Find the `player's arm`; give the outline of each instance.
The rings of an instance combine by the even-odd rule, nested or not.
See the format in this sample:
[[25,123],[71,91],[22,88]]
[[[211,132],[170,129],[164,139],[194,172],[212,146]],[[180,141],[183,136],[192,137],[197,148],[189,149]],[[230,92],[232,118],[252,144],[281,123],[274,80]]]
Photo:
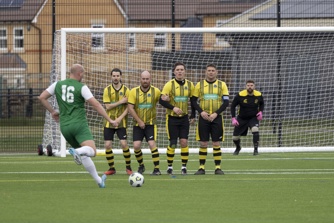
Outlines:
[[53,118],[57,121],[59,120],[59,111],[55,110],[51,105],[48,100],[54,93],[55,89],[55,87],[56,83],[54,83],[41,93],[41,94],[38,98],[43,106],[50,112]]
[[109,122],[112,124],[113,124],[116,122],[110,118],[103,107],[102,106],[95,98],[96,97],[92,97],[87,100],[86,100],[93,108],[95,110]]
[[108,111],[113,109],[114,108],[115,108],[120,105],[125,104],[126,104],[128,100],[127,97],[124,96],[122,99],[114,103],[105,103],[106,109]]
[[264,108],[264,100],[262,95],[260,96],[259,105],[259,111],[263,112]]
[[223,95],[222,98],[223,103],[222,104],[218,110],[214,112],[218,115],[224,111],[226,111],[224,110],[228,107],[229,103],[229,96],[227,95]]
[[146,125],[145,124],[140,118],[136,112],[134,106],[134,104],[128,103],[128,110],[130,114],[136,121],[141,128],[144,128],[142,127]]
[[238,95],[236,95],[232,102],[230,109],[231,117],[234,118],[236,117],[236,108],[238,105]]
[[163,88],[163,91],[162,89],[161,94],[159,98],[159,103],[164,107],[168,109],[173,110],[174,106],[169,103],[170,100],[169,95],[170,91],[171,93],[170,82],[167,82]]
[[110,118],[103,107],[96,99],[91,92],[89,88],[86,85],[82,87],[81,92],[82,97],[92,106],[94,110],[95,110],[109,122],[112,124],[115,124],[115,121]]
[[199,105],[197,102],[198,101],[198,97],[194,96],[193,95],[190,99],[191,103],[191,106],[200,114],[203,110]]
[[126,107],[126,108],[122,114],[116,119],[118,123],[120,123],[122,119],[123,121],[123,117],[124,119],[125,117],[128,113],[128,107]]
[[168,109],[173,110],[174,106],[169,103],[169,101],[164,100],[161,98],[165,95],[163,94],[161,94],[159,99],[159,103],[164,107]]
[[193,107],[192,103],[190,103],[191,110],[191,114],[189,118],[190,119],[194,119],[196,116],[196,110],[194,106]]

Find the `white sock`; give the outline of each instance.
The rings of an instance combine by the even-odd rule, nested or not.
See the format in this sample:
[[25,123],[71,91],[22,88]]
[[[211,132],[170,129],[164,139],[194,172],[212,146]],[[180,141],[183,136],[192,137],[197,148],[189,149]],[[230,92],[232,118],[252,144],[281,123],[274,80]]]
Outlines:
[[81,155],[82,156],[94,157],[95,155],[94,149],[89,146],[85,146],[81,147],[75,150]]
[[94,163],[91,158],[86,156],[82,156],[81,158],[82,160],[82,164],[85,168],[87,170],[97,183],[98,184],[102,182],[102,180],[100,176],[98,174],[96,170],[95,164]]

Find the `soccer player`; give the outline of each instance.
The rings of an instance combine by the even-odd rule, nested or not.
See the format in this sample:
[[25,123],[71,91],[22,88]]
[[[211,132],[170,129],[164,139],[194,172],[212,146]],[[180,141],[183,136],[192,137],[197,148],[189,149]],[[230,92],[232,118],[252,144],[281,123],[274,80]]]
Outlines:
[[140,76],[140,86],[131,89],[128,100],[128,106],[129,112],[134,119],[133,134],[133,145],[135,156],[139,165],[138,172],[142,174],[145,170],[143,159],[143,155],[141,149],[141,145],[142,141],[145,137],[151,151],[154,167],[152,175],[161,175],[159,167],[159,153],[155,142],[157,133],[156,118],[156,106],[159,100],[161,93],[159,89],[151,85],[151,74],[147,71],[143,71]]
[[[238,93],[233,100],[231,106],[232,125],[234,126],[233,137],[233,141],[236,146],[236,150],[234,151],[233,155],[238,155],[241,149],[240,140],[240,136],[247,136],[248,128],[250,129],[253,135],[253,140],[254,150],[253,155],[258,155],[259,135],[259,123],[262,119],[262,114],[264,107],[264,100],[261,92],[255,90],[255,84],[253,80],[248,80],[246,83],[246,88]],[[238,111],[238,115],[236,117],[236,109],[237,105],[239,107]]]
[[123,155],[125,160],[126,168],[126,172],[128,175],[132,174],[131,163],[131,154],[127,142],[127,124],[128,112],[127,103],[128,97],[130,90],[123,84],[121,79],[122,75],[121,69],[115,68],[111,71],[111,76],[112,84],[108,86],[104,89],[103,98],[103,102],[106,108],[106,110],[110,118],[116,121],[119,125],[115,126],[105,120],[104,125],[104,134],[106,157],[109,166],[109,170],[104,173],[107,175],[112,175],[116,173],[114,162],[114,156],[112,148],[112,142],[114,141],[114,137],[115,133],[116,133],[123,151]]
[[[105,174],[100,177],[97,172],[95,165],[91,158],[96,156],[96,148],[94,140],[88,125],[85,108],[84,106],[86,101],[102,116],[113,125],[117,126],[119,124],[110,118],[100,103],[95,98],[88,87],[81,82],[85,71],[82,65],[78,64],[73,64],[70,70],[70,75],[68,79],[59,81],[54,83],[41,93],[39,99],[44,107],[49,111],[54,119],[60,122],[60,129],[62,134],[66,140],[73,148],[70,148],[69,152],[74,158],[74,160],[79,166],[81,163],[94,179],[100,188],[104,188],[105,186],[106,175]],[[47,99],[54,95],[55,95],[59,108],[59,112],[52,107],[52,106]]]
[[182,165],[181,170],[181,174],[186,175],[187,173],[187,164],[189,155],[188,140],[189,130],[190,124],[194,123],[195,113],[195,109],[192,109],[192,113],[189,119],[188,114],[188,102],[191,97],[194,90],[194,85],[190,80],[185,79],[185,75],[186,69],[184,64],[180,62],[176,62],[173,67],[173,72],[175,76],[172,80],[168,81],[163,88],[159,102],[162,106],[166,108],[166,127],[167,133],[169,140],[169,145],[167,148],[167,163],[168,165],[167,174],[173,175],[173,162],[178,138],[181,149],[181,159]]
[[[192,104],[200,114],[197,126],[196,135],[196,140],[200,141],[199,156],[199,162],[200,166],[195,175],[201,175],[205,174],[205,165],[207,154],[208,141],[209,141],[211,135],[213,150],[213,155],[215,166],[215,174],[222,175],[225,173],[221,170],[221,160],[222,154],[220,146],[220,142],[223,141],[223,118],[221,114],[227,107],[229,104],[229,92],[226,83],[217,79],[217,70],[215,64],[209,64],[206,68],[206,78],[197,83],[191,101]],[[199,105],[197,102],[199,99]]]

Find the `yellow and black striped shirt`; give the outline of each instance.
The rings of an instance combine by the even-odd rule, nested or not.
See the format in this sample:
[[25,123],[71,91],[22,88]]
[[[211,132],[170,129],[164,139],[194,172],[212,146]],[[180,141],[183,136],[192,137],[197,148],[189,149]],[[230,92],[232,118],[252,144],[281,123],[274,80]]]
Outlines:
[[[156,106],[159,100],[160,96],[161,93],[159,89],[151,85],[148,91],[147,92],[143,92],[139,86],[132,89],[131,90],[128,99],[128,103],[134,105],[134,108],[137,114],[142,121],[147,125],[151,125],[156,124]],[[134,120],[136,126],[139,124]]]
[[202,80],[196,84],[195,89],[193,95],[194,96],[198,98],[200,102],[200,107],[209,114],[213,113],[219,109],[223,102],[222,96],[228,96],[229,94],[227,86],[225,82],[219,80],[213,81],[215,82],[210,83],[205,80]]
[[[129,96],[129,94],[130,90],[124,85],[118,90],[117,90],[112,86],[114,85],[109,85],[104,89],[103,98],[103,103],[106,104],[111,104],[117,102],[123,98]],[[123,114],[123,113],[127,107],[126,103],[118,106],[108,111],[107,112],[109,116],[112,120],[114,120]],[[127,115],[121,120],[123,121],[119,124],[118,128],[126,128],[127,126],[127,120],[128,116]],[[114,128],[108,121],[104,120],[104,127],[110,128]]]
[[[166,83],[161,93],[161,94],[169,96],[170,100],[169,102],[172,106],[180,108],[180,109],[185,113],[180,116],[188,115],[188,102],[191,97],[193,94],[194,88],[194,84],[190,81],[186,79],[184,81],[186,82],[182,85],[180,85],[174,78]],[[166,111],[167,115],[175,116],[177,117],[180,115],[175,114],[172,109],[167,109]]]

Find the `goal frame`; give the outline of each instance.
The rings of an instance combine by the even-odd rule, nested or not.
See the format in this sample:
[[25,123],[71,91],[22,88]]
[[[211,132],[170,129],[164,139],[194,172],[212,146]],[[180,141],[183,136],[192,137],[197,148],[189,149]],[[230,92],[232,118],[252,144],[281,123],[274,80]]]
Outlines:
[[[334,27],[248,27],[234,28],[215,27],[211,28],[60,28],[61,50],[60,55],[61,61],[60,70],[61,76],[61,80],[66,79],[67,69],[66,62],[66,54],[67,50],[66,39],[68,33],[127,33],[125,34],[134,33],[260,33],[283,32],[334,32]],[[289,148],[288,152],[289,151],[313,151],[316,149],[313,147],[309,147],[305,148],[301,147],[292,147],[294,148],[286,147],[281,147],[277,150],[262,148],[261,151],[273,152],[285,151]],[[68,153],[66,150],[66,142],[63,136],[61,134],[60,147],[60,152],[56,156],[65,157]],[[321,147],[321,150],[317,146],[317,151],[332,151],[334,150],[332,147]],[[243,148],[243,151],[247,152],[248,150],[251,151],[251,148]],[[191,149],[190,153],[191,152],[197,152],[199,149]],[[229,152],[233,151],[234,147],[226,150]],[[159,148],[159,152],[166,149]],[[213,149],[209,148],[208,153]],[[177,149],[175,153],[180,153]]]

